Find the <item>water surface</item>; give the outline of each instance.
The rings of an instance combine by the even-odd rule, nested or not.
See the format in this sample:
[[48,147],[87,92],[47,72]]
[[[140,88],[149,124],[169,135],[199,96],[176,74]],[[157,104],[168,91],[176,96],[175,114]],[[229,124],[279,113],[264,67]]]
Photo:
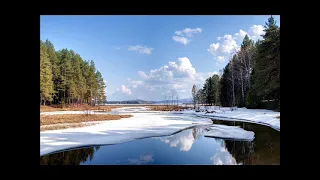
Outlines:
[[207,165],[271,165],[280,164],[280,132],[268,127],[262,125],[240,122],[212,120],[214,124],[223,124],[231,126],[239,126],[246,130],[255,132],[255,139],[252,141],[239,141],[208,137],[203,135],[206,130],[205,126],[201,126],[186,130],[170,136],[156,137],[141,139],[125,143],[113,145],[97,146],[69,150],[40,157],[40,164],[44,165],[131,165]]

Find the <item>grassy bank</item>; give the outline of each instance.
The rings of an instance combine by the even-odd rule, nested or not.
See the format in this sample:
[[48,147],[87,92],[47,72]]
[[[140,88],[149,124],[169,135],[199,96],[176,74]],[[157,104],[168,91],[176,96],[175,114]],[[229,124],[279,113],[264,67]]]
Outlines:
[[181,111],[188,108],[188,107],[179,106],[167,105],[169,106],[165,105],[156,105],[154,106],[146,106],[151,109],[149,110],[156,111]]
[[118,120],[122,118],[128,118],[132,116],[130,115],[122,115],[102,114],[89,114],[91,115],[83,114],[64,114],[60,115],[40,115],[40,126],[45,125],[59,124],[66,123],[75,123],[86,122],[95,121],[114,120]]
[[50,106],[40,106],[40,112],[44,112],[61,111],[76,111],[93,110],[110,111],[115,108],[118,108],[122,106],[98,106],[80,105],[69,105],[65,106],[57,105],[52,105]]

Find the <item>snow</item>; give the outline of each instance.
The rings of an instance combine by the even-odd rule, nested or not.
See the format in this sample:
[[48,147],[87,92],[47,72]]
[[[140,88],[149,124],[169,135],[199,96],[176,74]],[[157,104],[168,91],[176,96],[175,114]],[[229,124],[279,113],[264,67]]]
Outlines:
[[[210,125],[209,130],[206,135],[224,138],[235,138],[251,140],[255,137],[253,132],[246,131],[238,127],[221,125],[212,125],[212,121],[207,118],[189,116],[185,114],[163,113],[150,113],[144,108],[140,108],[140,111],[137,107],[129,108],[129,107],[118,110],[118,112],[133,112],[142,111],[139,113],[130,113],[133,117],[121,119],[122,120],[106,121],[101,121],[97,124],[90,126],[78,128],[73,128],[40,132],[40,156],[57,151],[69,148],[74,148],[84,146],[110,144],[114,144],[126,142],[136,139],[150,137],[169,135],[187,128],[202,125]],[[81,111],[62,111],[60,112],[55,112],[45,113],[48,115],[69,113],[67,114],[77,113],[81,113]]]
[[214,124],[210,126],[209,131],[205,132],[204,136],[217,137],[226,139],[243,140],[252,141],[254,138],[254,132],[250,131],[247,131],[239,127],[235,126],[230,126]]
[[[214,118],[215,119],[230,121],[237,121],[248,122],[265,125],[270,127],[276,130],[280,131],[280,120],[275,117],[280,116],[280,112],[276,112],[269,110],[259,109],[255,109],[237,108],[236,110],[232,111],[231,111],[229,107],[220,107],[220,108],[212,106],[208,107],[201,106],[200,109],[201,110],[205,112],[196,112],[193,110],[188,110],[177,112],[175,113],[179,114],[183,114],[194,115],[198,117]],[[205,109],[209,110],[207,111],[213,113],[206,113]]]

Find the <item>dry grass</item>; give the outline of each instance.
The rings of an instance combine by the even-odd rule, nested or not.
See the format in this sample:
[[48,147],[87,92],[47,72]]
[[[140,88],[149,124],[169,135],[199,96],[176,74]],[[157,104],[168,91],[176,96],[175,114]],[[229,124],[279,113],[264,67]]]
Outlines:
[[275,117],[280,120],[280,116]]
[[74,105],[60,106],[56,105],[52,105],[50,106],[40,106],[40,112],[44,112],[59,111],[75,111],[92,110],[110,111],[115,108],[119,108],[119,106],[94,106],[84,105],[78,106]]
[[188,107],[177,106],[169,105],[170,106],[164,105],[158,105],[156,106],[149,106],[147,107],[151,109],[149,110],[156,111],[181,111],[188,108]]
[[61,129],[74,128],[88,126],[95,125],[94,123],[90,124],[74,123],[75,124],[61,125],[57,125],[49,126],[41,127],[40,125],[40,133],[41,131],[56,130]]
[[[112,110],[112,109],[124,107],[141,107],[141,106],[145,107],[146,105],[114,105],[98,106],[90,106],[86,104],[82,105],[68,105],[62,106],[60,105],[40,106],[40,112],[44,112],[61,111],[77,111],[92,110],[105,111],[107,112]],[[159,106],[157,105],[147,105],[148,106]]]
[[45,125],[59,124],[66,123],[75,123],[86,122],[95,121],[114,120],[118,120],[122,118],[128,118],[132,116],[130,115],[122,115],[102,114],[89,114],[91,115],[83,114],[65,114],[61,115],[40,115],[40,126]]

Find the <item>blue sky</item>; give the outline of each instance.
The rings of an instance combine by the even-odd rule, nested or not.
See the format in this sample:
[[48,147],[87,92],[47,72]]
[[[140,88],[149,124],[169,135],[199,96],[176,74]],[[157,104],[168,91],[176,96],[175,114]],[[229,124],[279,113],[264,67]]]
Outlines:
[[[255,40],[259,39],[266,21],[269,16],[194,16],[145,16],[67,16],[40,16],[40,40],[48,39],[54,44],[56,51],[65,48],[72,49],[86,60],[94,60],[96,67],[102,74],[107,83],[106,92],[109,100],[126,100],[133,99],[156,100],[163,100],[165,95],[172,89],[176,89],[180,98],[189,98],[192,85],[197,84],[202,85],[205,79],[223,68],[227,63],[231,53],[237,50],[245,34]],[[274,16],[277,23],[280,27],[280,16]]]

